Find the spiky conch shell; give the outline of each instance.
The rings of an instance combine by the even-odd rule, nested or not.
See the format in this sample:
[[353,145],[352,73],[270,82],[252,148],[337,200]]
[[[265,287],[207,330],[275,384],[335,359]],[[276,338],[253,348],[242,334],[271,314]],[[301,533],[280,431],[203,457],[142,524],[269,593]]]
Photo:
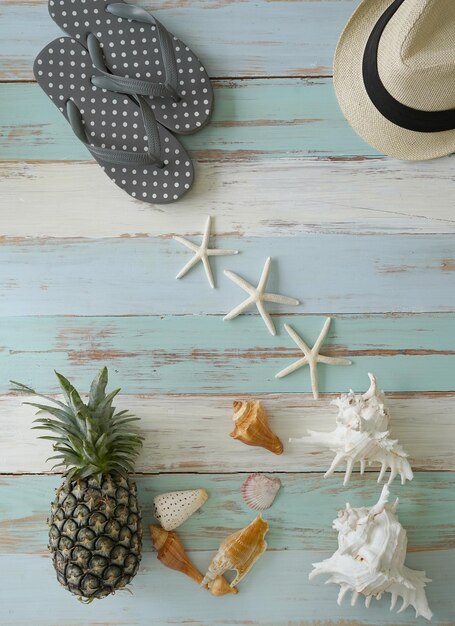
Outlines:
[[251,508],[257,510],[265,510],[271,507],[281,486],[281,482],[279,478],[272,478],[260,473],[254,473],[247,477],[243,483],[241,488],[242,496],[246,504]]
[[[157,557],[163,565],[169,568],[180,572],[191,578],[201,586],[204,577],[197,569],[188,557],[180,540],[176,532],[171,531],[167,531],[160,527],[155,525],[150,525],[149,529],[153,545],[158,553]],[[209,586],[209,590],[213,595],[218,596],[229,594],[237,594],[238,590],[230,585],[222,576],[218,576]]]
[[404,602],[397,613],[403,612],[410,604],[415,608],[416,617],[422,616],[430,620],[433,614],[428,606],[425,590],[426,583],[430,581],[423,571],[412,570],[404,564],[407,547],[407,536],[396,515],[398,499],[392,504],[388,504],[389,490],[385,484],[378,502],[372,507],[353,508],[347,503],[346,509],[339,512],[338,517],[333,523],[334,529],[338,531],[338,549],[329,559],[313,564],[314,569],[309,576],[310,580],[322,574],[329,575],[328,583],[340,584],[338,599],[338,605],[347,593],[352,593],[351,605],[355,604],[360,594],[365,595],[365,606],[369,606],[372,598],[379,598],[386,592],[391,593],[391,611],[400,595]]
[[266,551],[267,544],[264,538],[269,529],[268,523],[259,515],[246,527],[237,531],[225,539],[214,556],[210,564],[206,574],[202,582],[203,585],[208,585],[219,576],[224,574],[227,570],[236,570],[236,575],[231,584],[232,587],[236,585],[241,581],[261,555]]
[[347,463],[343,485],[347,484],[356,463],[360,463],[360,474],[364,473],[365,467],[379,463],[381,467],[377,482],[382,481],[387,470],[390,466],[390,473],[388,484],[392,482],[396,475],[400,474],[402,485],[407,480],[412,480],[413,474],[407,454],[398,441],[391,438],[388,430],[390,417],[388,410],[384,405],[385,400],[383,392],[378,389],[375,376],[369,373],[370,387],[365,394],[355,394],[352,390],[347,394],[343,394],[337,399],[332,402],[339,410],[336,420],[336,429],[330,432],[308,431],[308,436],[297,439],[291,438],[290,442],[299,442],[324,446],[335,452],[335,456],[330,467],[323,477],[331,476],[343,462]]
[[234,430],[229,434],[232,438],[237,439],[248,445],[262,447],[278,455],[282,454],[283,450],[283,445],[279,438],[272,431],[269,426],[266,412],[259,400],[238,400],[233,402],[234,413],[233,418],[235,425]]
[[208,500],[208,492],[204,489],[189,490],[169,492],[161,494],[155,497],[153,501],[154,515],[164,529],[169,531],[173,530],[181,525],[201,507]]

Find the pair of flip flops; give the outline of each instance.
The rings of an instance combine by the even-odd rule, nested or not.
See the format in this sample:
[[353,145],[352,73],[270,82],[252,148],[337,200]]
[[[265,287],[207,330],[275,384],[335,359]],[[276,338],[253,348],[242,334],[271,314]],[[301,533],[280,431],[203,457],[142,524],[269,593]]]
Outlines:
[[155,18],[140,7],[108,0],[49,0],[49,14],[68,36],[57,39],[45,47],[35,59],[34,72],[37,81],[68,121],[75,135],[86,147],[105,172],[118,186],[137,199],[152,203],[167,203],[176,201],[190,188],[193,180],[193,167],[188,154],[173,133],[190,134],[202,128],[209,120],[213,106],[213,93],[209,77],[196,55]]

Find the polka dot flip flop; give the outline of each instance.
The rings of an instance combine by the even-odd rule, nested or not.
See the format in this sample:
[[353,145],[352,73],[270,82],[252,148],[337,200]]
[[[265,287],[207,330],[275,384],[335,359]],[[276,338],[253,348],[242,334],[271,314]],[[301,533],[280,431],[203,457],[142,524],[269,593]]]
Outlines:
[[146,99],[141,96],[132,96],[113,92],[103,88],[104,76],[95,68],[88,52],[74,39],[63,37],[52,42],[41,51],[34,63],[34,73],[38,83],[66,118],[78,138],[87,148],[106,173],[118,186],[137,199],[151,203],[168,203],[179,199],[191,186],[193,179],[193,169],[191,161],[181,144],[168,130],[158,123]]
[[187,134],[197,131],[208,122],[213,108],[213,93],[209,77],[196,55],[182,42],[166,30],[160,22],[142,8],[121,2],[113,2],[109,0],[49,0],[49,12],[54,21],[67,33],[89,49],[97,69],[105,78],[105,86],[122,93],[143,95],[149,102],[158,121],[175,133]]

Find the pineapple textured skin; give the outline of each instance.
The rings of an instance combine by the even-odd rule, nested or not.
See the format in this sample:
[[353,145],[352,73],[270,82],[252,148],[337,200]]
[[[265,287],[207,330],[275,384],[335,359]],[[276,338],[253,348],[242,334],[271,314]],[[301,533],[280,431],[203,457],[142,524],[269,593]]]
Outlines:
[[41,438],[52,442],[54,467],[64,467],[65,480],[56,492],[49,520],[49,547],[59,582],[72,593],[87,601],[103,598],[126,586],[137,572],[141,558],[142,538],[141,518],[136,485],[128,476],[134,472],[134,462],[142,446],[143,438],[134,426],[139,419],[125,410],[117,411],[113,403],[120,389],[106,393],[108,370],[104,366],[94,378],[85,402],[72,383],[60,373],[56,373],[63,395],[63,400],[38,393],[31,386],[12,381],[17,390],[46,400],[48,404],[34,401],[25,403],[39,410],[34,429],[47,432]]
[[56,491],[56,495],[51,507],[51,515],[49,521],[49,548],[59,582],[72,593],[87,600],[103,598],[125,587],[132,579],[138,570],[141,558],[142,536],[141,513],[138,505],[136,484],[131,480],[116,473],[102,475],[101,481],[93,476],[69,482],[65,480]]

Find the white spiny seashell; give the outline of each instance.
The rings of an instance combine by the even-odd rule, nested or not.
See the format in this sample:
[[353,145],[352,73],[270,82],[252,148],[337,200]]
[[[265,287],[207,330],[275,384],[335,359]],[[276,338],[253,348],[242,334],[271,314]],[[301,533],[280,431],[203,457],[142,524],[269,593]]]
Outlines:
[[263,474],[255,473],[247,477],[247,479],[243,482],[241,490],[243,499],[250,508],[257,510],[264,510],[271,507],[281,486],[281,481],[277,478],[270,478]]
[[307,431],[310,436],[289,440],[325,446],[336,453],[330,467],[323,477],[331,476],[342,463],[347,463],[343,485],[348,483],[353,469],[356,463],[360,463],[360,474],[364,473],[366,465],[380,464],[381,468],[379,473],[378,482],[382,481],[386,472],[390,467],[389,485],[399,473],[402,485],[407,480],[412,480],[413,473],[408,460],[408,455],[397,441],[390,438],[388,427],[390,418],[388,410],[384,404],[385,399],[382,391],[378,390],[375,375],[369,374],[371,384],[369,390],[364,395],[356,394],[352,391],[331,402],[340,409],[336,420],[336,429],[330,432]]
[[207,501],[208,495],[204,489],[169,492],[156,496],[153,501],[154,509],[154,516],[165,530],[170,531],[181,525]]
[[368,608],[372,598],[380,598],[384,592],[391,593],[391,611],[394,607],[399,596],[404,601],[398,612],[405,610],[411,604],[416,612],[416,617],[421,616],[431,621],[432,613],[428,605],[425,590],[426,583],[430,582],[423,571],[412,570],[404,564],[407,547],[407,536],[396,515],[398,499],[392,504],[388,503],[389,489],[385,484],[378,503],[371,507],[352,508],[348,503],[346,509],[339,512],[338,517],[333,523],[333,528],[338,531],[338,549],[329,559],[313,564],[314,569],[309,576],[310,580],[321,574],[326,574],[330,577],[326,582],[340,584],[338,599],[338,605],[347,593],[351,593],[351,606],[355,604],[360,594],[365,595],[365,604]]

